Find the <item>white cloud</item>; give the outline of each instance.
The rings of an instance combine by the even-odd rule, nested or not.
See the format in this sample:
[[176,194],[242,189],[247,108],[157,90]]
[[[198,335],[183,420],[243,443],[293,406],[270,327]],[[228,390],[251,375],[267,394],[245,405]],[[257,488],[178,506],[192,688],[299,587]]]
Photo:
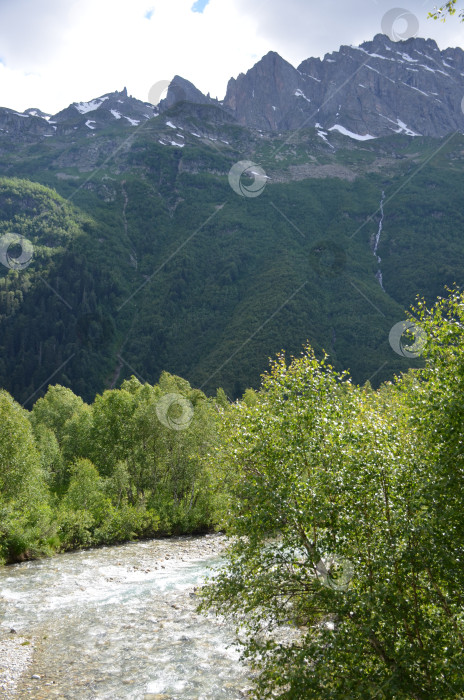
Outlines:
[[67,0],[60,2],[53,0],[43,0],[39,3],[35,0],[1,0],[0,7],[0,55],[12,69],[19,69],[28,72],[36,72],[40,66],[57,57],[64,46],[69,32],[72,28],[73,22],[79,10],[79,0]]
[[[265,0],[253,3],[248,0],[211,0],[201,13],[192,11],[193,0],[51,0],[0,0],[0,57],[6,65],[0,64],[0,92],[2,105],[22,110],[33,105],[51,113],[63,108],[73,101],[86,101],[107,92],[127,86],[129,93],[146,101],[150,87],[158,81],[167,80],[178,74],[193,82],[200,90],[222,98],[229,78],[247,70],[269,50],[275,50],[295,65],[305,58],[338,49],[340,44],[358,44],[380,32],[381,17],[392,5],[381,0],[370,2],[363,0],[327,0],[322,4],[313,0]],[[463,44],[464,27],[451,18],[445,25],[425,19],[429,7],[420,0],[413,0],[407,7],[420,18],[420,34],[434,37],[441,47]]]
[[[451,18],[445,23],[427,19],[427,14],[438,4],[433,0],[402,0],[398,3],[384,0],[373,0],[369,2],[365,0],[326,0],[322,3],[315,0],[288,0],[284,3],[280,0],[263,0],[259,3],[253,3],[248,0],[235,0],[235,4],[243,15],[253,17],[258,37],[264,37],[273,44],[275,50],[294,65],[311,56],[322,56],[326,53],[337,50],[342,45],[358,45],[364,41],[371,40],[377,33],[382,33],[381,22],[386,12],[396,7],[403,7],[417,17],[419,24],[418,36],[434,38],[442,49],[451,46],[464,46],[464,26],[455,18]],[[401,25],[397,28],[401,31]]]

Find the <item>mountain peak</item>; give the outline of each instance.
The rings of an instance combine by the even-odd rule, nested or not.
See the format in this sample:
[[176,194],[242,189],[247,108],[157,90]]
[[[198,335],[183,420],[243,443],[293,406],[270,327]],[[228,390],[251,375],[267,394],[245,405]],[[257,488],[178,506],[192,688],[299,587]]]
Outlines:
[[166,98],[160,101],[159,106],[160,113],[161,112],[165,111],[180,102],[192,102],[198,104],[206,104],[213,103],[217,104],[217,101],[205,95],[191,82],[178,75],[175,75],[168,88]]
[[397,51],[401,49],[413,48],[417,50],[421,50],[431,52],[441,52],[435,40],[429,38],[427,39],[420,37],[411,37],[407,39],[396,41],[391,40],[387,35],[381,33],[377,33],[372,40],[361,43],[358,48],[364,48],[368,47],[377,48],[384,48],[388,51],[392,50]]
[[280,56],[280,54],[272,50],[266,54],[262,57],[261,62],[269,62],[271,61],[275,63],[276,62],[288,63],[285,59]]
[[299,73],[293,66],[274,51],[270,51],[245,74],[241,73],[237,78],[229,80],[226,95],[223,103],[225,107],[232,111],[240,123],[257,129],[274,130],[287,127],[286,123],[279,121],[279,116],[285,111],[288,93],[293,94],[299,89]]
[[50,118],[51,114],[45,113],[41,110],[38,108],[33,108],[35,107],[31,108],[27,108],[24,112],[23,114],[33,116],[40,117],[45,119]]

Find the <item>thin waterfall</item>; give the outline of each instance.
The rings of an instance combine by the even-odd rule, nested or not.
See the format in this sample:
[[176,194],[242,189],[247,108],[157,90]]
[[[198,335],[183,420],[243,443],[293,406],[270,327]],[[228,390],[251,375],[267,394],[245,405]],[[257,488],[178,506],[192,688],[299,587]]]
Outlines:
[[382,231],[384,215],[384,211],[383,206],[385,198],[385,193],[383,190],[380,203],[380,211],[381,215],[380,219],[377,233],[375,237],[374,245],[373,249],[373,253],[377,260],[379,267],[375,275],[383,291],[385,291],[383,284],[383,278],[382,273],[380,268],[381,258],[377,252],[380,239]]

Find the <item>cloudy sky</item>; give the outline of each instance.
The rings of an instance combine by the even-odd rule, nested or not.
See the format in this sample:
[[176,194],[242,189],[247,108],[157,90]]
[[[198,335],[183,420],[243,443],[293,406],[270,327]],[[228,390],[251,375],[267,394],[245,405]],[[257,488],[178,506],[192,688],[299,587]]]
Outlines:
[[[130,94],[145,101],[152,85],[178,74],[190,80],[201,90],[222,100],[229,78],[247,70],[269,50],[274,50],[295,66],[308,56],[321,56],[337,49],[342,44],[359,44],[382,31],[382,16],[398,6],[418,18],[419,36],[435,38],[440,48],[464,45],[464,27],[455,16],[443,24],[426,18],[428,11],[433,9],[436,0],[398,0],[398,4],[383,0],[241,0],[0,0],[0,105],[20,110],[35,106],[53,114],[74,101],[86,100],[126,86]],[[406,20],[397,20],[395,31],[399,34],[406,29]]]

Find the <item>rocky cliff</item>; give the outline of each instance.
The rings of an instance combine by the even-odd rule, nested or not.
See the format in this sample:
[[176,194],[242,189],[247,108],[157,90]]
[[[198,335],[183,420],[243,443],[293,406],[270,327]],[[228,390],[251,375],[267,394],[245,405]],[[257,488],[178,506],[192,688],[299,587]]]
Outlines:
[[360,137],[377,136],[399,133],[439,137],[451,132],[464,129],[464,116],[461,104],[464,93],[464,52],[459,48],[440,51],[434,41],[416,38],[394,43],[387,36],[379,34],[373,40],[358,47],[342,46],[339,51],[326,55],[323,59],[309,58],[295,68],[274,52],[270,52],[245,74],[230,80],[223,105],[232,112],[240,124],[268,131],[279,131],[319,125],[328,130],[348,131]]

